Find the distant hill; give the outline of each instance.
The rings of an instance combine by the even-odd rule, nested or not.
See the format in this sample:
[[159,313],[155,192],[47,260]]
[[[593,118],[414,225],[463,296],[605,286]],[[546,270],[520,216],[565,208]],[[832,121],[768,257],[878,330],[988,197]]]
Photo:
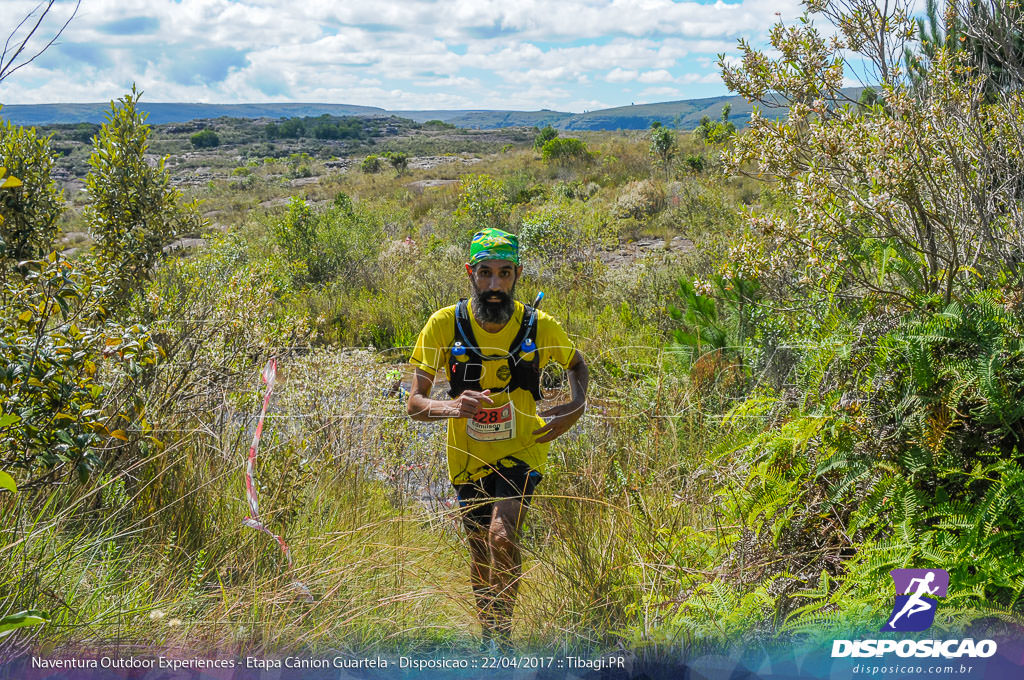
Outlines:
[[[730,120],[739,126],[744,125],[749,118],[753,106],[740,97],[733,95],[707,98],[628,106],[578,113],[545,110],[535,111],[488,110],[405,110],[391,111],[375,107],[338,104],[296,103],[243,104],[231,105],[175,103],[141,103],[140,108],[149,113],[148,123],[157,124],[224,117],[235,118],[280,118],[331,115],[337,116],[356,115],[392,115],[420,122],[439,120],[467,129],[491,129],[550,125],[561,130],[598,130],[647,129],[654,121],[685,129],[696,127],[703,115],[718,119],[725,104],[731,105]],[[21,125],[47,125],[84,122],[101,123],[110,105],[104,103],[78,104],[6,105],[0,112],[0,117]],[[785,109],[767,109],[762,114],[771,117],[782,115]],[[860,88],[844,91],[855,101],[859,95]]]
[[[685,129],[692,129],[698,125],[702,117],[707,116],[716,119],[720,118],[723,108],[727,104],[731,106],[729,119],[738,126],[744,125],[749,118],[752,111],[752,105],[739,96],[721,96],[716,97],[620,107],[577,114],[562,122],[559,127],[568,130],[647,129],[655,121],[668,125]],[[773,116],[781,114],[782,110],[764,111],[766,115]]]
[[[512,127],[532,126],[543,127],[547,125],[558,127],[566,120],[577,114],[548,110],[532,111],[464,110],[462,111],[436,111],[432,117],[457,126],[461,128],[472,129],[494,129]],[[393,112],[397,115],[407,117],[419,121],[419,113],[411,112]]]

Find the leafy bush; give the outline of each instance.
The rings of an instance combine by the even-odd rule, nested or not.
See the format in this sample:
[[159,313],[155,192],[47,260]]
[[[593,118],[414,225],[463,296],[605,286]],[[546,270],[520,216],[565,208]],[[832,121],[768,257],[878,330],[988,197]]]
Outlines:
[[690,171],[697,173],[703,173],[707,166],[707,158],[702,154],[687,154],[682,160],[683,165]]
[[506,200],[511,205],[527,203],[544,194],[544,186],[537,181],[533,173],[526,170],[517,170],[502,181],[503,192]]
[[735,125],[727,119],[731,109],[730,105],[726,104],[723,108],[720,120],[714,121],[707,116],[703,116],[698,126],[694,131],[696,137],[710,144],[722,144],[735,134]]
[[[780,535],[796,541],[794,532],[804,531],[786,518],[787,497],[815,498],[842,513],[830,531],[833,550],[839,554],[848,537],[856,541],[856,555],[843,566],[850,574],[840,581],[823,578],[815,595],[806,591],[806,605],[792,614],[786,626],[797,631],[821,625],[821,615],[840,625],[871,625],[860,618],[865,610],[888,606],[883,594],[889,570],[909,565],[947,569],[959,588],[948,606],[957,621],[968,621],[994,615],[1018,617],[1023,569],[1017,556],[1024,527],[1020,491],[1023,480],[1019,442],[1024,413],[1019,404],[1024,392],[1024,349],[1020,314],[1004,306],[994,291],[981,291],[940,311],[917,312],[881,336],[837,354],[827,340],[806,354],[804,367],[827,366],[826,376],[818,369],[803,374],[821,383],[806,385],[820,409],[813,473],[788,491],[775,487]],[[984,598],[971,596],[975,589],[984,590]]]
[[601,209],[588,211],[584,204],[567,200],[547,203],[525,214],[518,234],[525,259],[538,264],[552,264],[560,266],[591,261],[595,258],[598,251],[612,244],[615,239],[614,232],[607,217]]
[[[754,171],[778,184],[749,215],[750,234],[740,237],[704,278],[684,282],[678,294],[685,304],[668,311],[683,325],[675,335],[676,344],[702,351],[686,372],[705,409],[723,415],[709,460],[729,477],[715,489],[724,524],[734,527],[718,544],[729,549],[714,561],[734,576],[695,586],[712,606],[691,595],[671,626],[698,626],[741,606],[770,627],[793,633],[878,630],[877,613],[891,605],[890,569],[909,566],[946,568],[959,587],[946,606],[956,627],[991,616],[1019,621],[1024,574],[1018,558],[1022,536],[1021,511],[1024,355],[1018,261],[1011,253],[1020,241],[1019,225],[978,196],[1020,197],[1013,170],[1020,146],[1020,88],[986,99],[984,77],[941,48],[934,51],[917,85],[888,68],[889,50],[914,33],[911,18],[890,6],[866,5],[871,12],[890,12],[872,27],[855,19],[848,2],[812,2],[810,10],[835,22],[842,37],[834,43],[808,21],[770,31],[776,59],[745,46],[741,62],[722,65],[726,82],[737,92],[763,105],[781,99],[789,104],[789,119],[771,121],[757,116],[727,158],[736,174]],[[879,69],[881,103],[856,107],[842,92],[846,48]],[[697,134],[709,143],[720,143],[732,133],[725,114],[720,122],[704,121]],[[750,564],[763,565],[754,581],[739,575]],[[699,202],[680,194],[680,200],[704,211]]]
[[538,132],[534,139],[534,148],[538,150],[542,150],[546,143],[558,137],[558,131],[550,125],[547,125]]
[[90,171],[84,180],[89,199],[84,215],[99,255],[116,274],[111,293],[115,299],[123,299],[131,294],[136,284],[145,278],[162,255],[162,249],[179,234],[198,230],[201,225],[193,204],[183,206],[181,193],[172,187],[162,159],[153,168],[145,160],[151,130],[137,108],[140,93],[134,90],[114,103],[99,134],[89,161]]
[[210,129],[204,129],[190,136],[190,141],[193,147],[197,149],[204,148],[213,148],[220,145],[220,139],[216,132]]
[[592,155],[582,140],[574,138],[554,138],[544,143],[541,149],[542,158],[548,162],[563,166],[591,161]]
[[469,235],[482,228],[489,227],[509,229],[512,212],[511,207],[506,199],[501,183],[489,175],[471,174],[462,177],[459,186],[458,205],[454,213],[454,219],[457,226]]
[[285,176],[291,179],[305,178],[313,176],[313,170],[311,166],[312,158],[308,153],[304,152],[294,153],[289,155],[287,161],[287,169]]
[[316,210],[300,198],[292,198],[286,215],[272,224],[272,233],[275,241],[287,260],[294,281],[299,284],[321,284],[338,278],[351,285],[365,284],[371,274],[372,263],[383,237],[377,217],[368,211],[354,209],[349,201],[338,200],[325,210]]
[[51,178],[54,162],[48,138],[39,138],[34,129],[21,128],[5,121],[0,126],[0,168],[5,168],[8,175],[15,177],[20,182],[0,191],[0,275],[4,274],[10,265],[22,260],[39,258],[52,248],[58,228],[58,219],[64,209],[63,195]]
[[742,221],[734,194],[725,190],[721,182],[714,178],[688,178],[681,181],[671,183],[667,189],[667,209],[658,217],[661,222],[697,241],[702,237],[712,234],[728,235],[735,233]]
[[[1024,147],[1022,89],[1014,87],[995,102],[976,95],[991,74],[963,63],[962,54],[938,49],[922,84],[916,85],[883,68],[888,62],[887,47],[915,33],[911,18],[894,13],[878,33],[848,24],[849,41],[883,76],[877,89],[886,106],[862,107],[847,105],[842,91],[843,53],[811,25],[771,34],[780,58],[770,59],[748,47],[743,62],[757,67],[727,66],[722,70],[729,87],[762,103],[774,99],[767,91],[775,89],[792,103],[787,120],[773,121],[755,116],[745,134],[738,136],[728,162],[733,170],[750,163],[762,177],[778,179],[780,190],[799,199],[798,209],[752,218],[751,243],[743,245],[750,257],[736,255],[737,266],[776,277],[777,285],[802,292],[809,286],[830,287],[841,281],[841,293],[873,292],[895,305],[948,304],[980,279],[995,279],[1004,268],[1020,280],[1021,220],[1010,218],[1003,207],[1020,200],[1020,149]],[[842,8],[825,2],[819,10],[841,21]]]
[[[138,407],[136,388],[147,367],[155,364],[159,356],[149,328],[139,324],[122,325],[109,317],[105,304],[107,275],[83,262],[73,265],[52,252],[48,257],[23,263],[24,276],[11,276],[4,282],[2,292],[6,310],[0,323],[0,469],[19,469],[30,477],[23,485],[31,487],[54,482],[73,471],[83,480],[102,462],[108,462],[130,438],[126,432],[128,423],[134,423],[133,410]],[[114,387],[121,374],[127,379],[124,384]]]
[[381,157],[376,154],[370,154],[364,158],[360,165],[360,170],[364,173],[371,174],[380,172],[383,166]]

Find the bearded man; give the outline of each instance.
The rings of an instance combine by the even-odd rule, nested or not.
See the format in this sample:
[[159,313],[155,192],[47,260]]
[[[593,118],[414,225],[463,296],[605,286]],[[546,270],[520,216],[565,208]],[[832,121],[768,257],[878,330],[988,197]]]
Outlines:
[[[447,420],[447,460],[449,477],[455,489],[470,550],[470,575],[485,645],[495,645],[503,651],[510,651],[512,618],[521,570],[520,532],[533,495],[545,471],[549,443],[570,429],[584,412],[589,372],[583,358],[554,317],[515,300],[515,287],[522,274],[517,236],[489,227],[473,235],[466,271],[472,291],[472,298],[434,312],[419,335],[411,360],[415,371],[406,412],[416,421]],[[541,369],[552,361],[566,369],[572,400],[538,413]],[[434,378],[442,371],[451,385],[447,400],[430,399]]]

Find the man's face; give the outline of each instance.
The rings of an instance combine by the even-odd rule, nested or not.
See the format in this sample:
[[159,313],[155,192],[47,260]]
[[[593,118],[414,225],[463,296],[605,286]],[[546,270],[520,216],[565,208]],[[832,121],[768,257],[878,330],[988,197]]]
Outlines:
[[484,260],[473,267],[466,265],[473,291],[473,309],[479,321],[487,323],[505,323],[510,319],[515,309],[514,296],[515,286],[521,271],[521,267],[517,267],[514,262],[507,260]]

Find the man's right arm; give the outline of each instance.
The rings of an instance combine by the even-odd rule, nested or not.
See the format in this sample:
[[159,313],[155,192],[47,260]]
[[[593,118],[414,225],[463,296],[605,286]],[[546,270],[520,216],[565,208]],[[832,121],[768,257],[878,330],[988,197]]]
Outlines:
[[428,398],[434,381],[433,376],[417,367],[414,371],[409,397],[407,403],[407,413],[414,420],[422,422],[452,418],[468,418],[474,416],[481,408],[493,403],[488,390],[482,392],[466,390],[453,400],[436,400]]

